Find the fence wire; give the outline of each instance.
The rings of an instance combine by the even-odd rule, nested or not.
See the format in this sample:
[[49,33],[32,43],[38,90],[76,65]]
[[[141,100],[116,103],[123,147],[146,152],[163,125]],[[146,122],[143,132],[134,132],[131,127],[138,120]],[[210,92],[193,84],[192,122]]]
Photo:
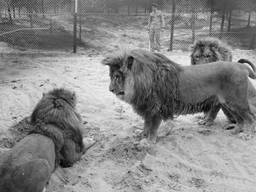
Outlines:
[[[167,49],[171,46],[175,49],[187,50],[194,40],[209,36],[221,38],[233,46],[246,49],[254,49],[256,45],[255,35],[256,31],[255,23],[256,15],[254,11],[235,9],[231,11],[226,11],[223,15],[220,9],[211,10],[205,3],[208,0],[176,0],[175,14],[173,11],[173,4],[174,0],[158,0],[159,9],[163,12],[166,24],[164,28],[161,32],[161,44],[162,48]],[[75,0],[0,0],[0,40],[12,45],[24,48],[72,50],[73,43],[74,6]],[[96,42],[96,45],[113,44],[118,33],[122,34],[120,42],[129,45],[131,40],[135,41],[135,46],[143,48],[148,47],[148,41],[147,26],[148,18],[153,0],[77,0],[78,4],[77,35],[77,41],[79,46],[86,47]],[[173,36],[173,40],[171,43],[171,34],[172,22],[174,25]]]

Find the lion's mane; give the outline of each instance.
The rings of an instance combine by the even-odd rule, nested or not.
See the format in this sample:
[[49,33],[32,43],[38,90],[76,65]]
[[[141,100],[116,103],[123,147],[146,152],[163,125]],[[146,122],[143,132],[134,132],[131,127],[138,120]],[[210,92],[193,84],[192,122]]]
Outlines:
[[198,51],[203,55],[205,49],[210,49],[210,50],[213,54],[211,59],[210,57],[210,62],[221,61],[232,61],[232,53],[231,49],[227,44],[220,40],[216,38],[212,37],[207,37],[205,38],[199,39],[195,41],[192,47],[191,62],[192,65],[196,65],[197,63],[194,55],[196,51]]

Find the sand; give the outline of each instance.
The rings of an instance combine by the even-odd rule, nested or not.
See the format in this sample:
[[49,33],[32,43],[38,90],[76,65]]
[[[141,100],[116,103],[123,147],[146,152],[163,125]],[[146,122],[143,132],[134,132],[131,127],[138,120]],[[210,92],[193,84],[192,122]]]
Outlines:
[[[172,121],[167,121],[161,124],[158,135],[158,142],[149,149],[138,147],[135,141],[135,135],[142,130],[143,124],[142,118],[135,114],[130,106],[116,98],[108,89],[109,82],[108,67],[102,66],[100,62],[107,52],[111,52],[119,47],[140,48],[147,48],[148,44],[146,31],[142,24],[143,20],[136,20],[132,23],[123,22],[122,18],[114,20],[93,17],[84,21],[82,39],[93,48],[85,50],[78,50],[79,55],[65,52],[34,50],[19,51],[11,48],[4,43],[0,43],[0,138],[5,137],[9,128],[30,114],[32,110],[44,92],[57,87],[64,87],[75,91],[78,96],[78,111],[81,115],[85,123],[83,129],[84,138],[98,142],[89,149],[79,162],[70,168],[58,169],[52,176],[46,192],[172,192],[176,191],[183,192],[256,192],[256,137],[246,140],[238,135],[231,135],[229,131],[222,129],[227,122],[223,113],[219,113],[214,125],[210,127],[198,125],[196,115],[181,116]],[[167,52],[163,50],[165,55],[183,65],[190,65],[189,51],[181,51]],[[256,51],[250,51],[235,49],[233,52],[235,61],[241,58],[246,58],[256,63]],[[72,31],[72,22],[67,22],[67,18],[57,18],[58,22],[68,30]],[[163,40],[166,46],[169,39],[167,33]],[[0,153],[8,149],[1,147]],[[100,46],[104,52],[98,52]],[[253,83],[256,87],[256,82],[252,79]]]
[[[119,100],[108,91],[109,79],[107,67],[101,65],[100,61],[105,56],[97,52],[85,51],[81,54],[75,55],[67,53],[54,52],[42,54],[29,51],[21,52],[15,50],[3,49],[0,65],[0,131],[3,136],[8,128],[30,114],[34,106],[41,97],[42,93],[56,87],[64,87],[75,91],[78,96],[78,110],[84,121],[88,122],[83,128],[83,135],[94,140],[98,143],[90,148],[80,161],[70,168],[59,170],[52,176],[47,191],[56,192],[147,192],[168,192],[172,191],[189,192],[256,192],[256,142],[255,138],[245,140],[236,135],[231,135],[228,131],[221,129],[227,121],[221,112],[214,125],[210,127],[201,126],[197,124],[195,115],[181,116],[175,120],[162,123],[157,144],[150,149],[138,148],[135,143],[134,135],[142,129],[143,123],[142,119],[134,113],[130,106]],[[189,52],[176,51],[171,53],[164,53],[169,57],[185,65],[189,64]],[[235,50],[235,60],[244,56],[256,63],[255,52]],[[57,175],[61,173],[67,178],[67,182],[63,182]],[[167,135],[165,130],[169,131]]]

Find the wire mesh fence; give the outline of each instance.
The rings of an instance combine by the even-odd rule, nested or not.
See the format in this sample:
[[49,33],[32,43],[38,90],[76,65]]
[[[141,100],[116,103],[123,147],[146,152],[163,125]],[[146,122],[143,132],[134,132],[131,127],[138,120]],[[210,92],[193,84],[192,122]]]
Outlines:
[[72,28],[65,27],[65,23],[69,23],[69,20],[65,21],[65,18],[70,18],[72,15],[72,3],[70,2],[68,3],[64,1],[58,5],[57,1],[51,0],[50,1],[46,0],[39,1],[39,0],[28,1],[24,0],[1,0],[0,7],[0,40],[7,43],[12,46],[25,49],[31,48],[34,49],[44,49],[49,50],[56,49],[69,50],[72,46],[73,42],[72,37]]
[[[134,41],[138,41],[135,46],[147,48],[149,39],[147,28],[149,15],[151,11],[152,0],[50,0],[0,0],[0,41],[4,41],[11,45],[26,48],[49,49],[57,49],[72,50],[74,43],[74,29],[76,29],[76,42],[81,46],[86,47],[88,44],[97,42],[95,46],[100,45],[100,41],[108,40],[109,45],[115,40],[115,33],[122,31],[122,35],[127,39],[128,31],[133,30],[129,37]],[[225,0],[220,7],[214,0],[158,0],[157,3],[165,18],[165,26],[161,31],[161,47],[168,49],[178,49],[187,50],[194,40],[208,36],[212,36],[224,39],[232,45],[236,47],[247,49],[254,49],[256,45],[255,35],[256,31],[255,23],[256,17],[254,9],[256,2],[250,6],[253,9],[234,7],[231,1]],[[76,20],[77,28],[74,28],[74,14],[75,2],[77,2],[78,11]],[[229,3],[222,5],[225,1]],[[108,38],[101,38],[105,35]],[[127,42],[123,38],[122,42]],[[215,2],[214,6],[210,5]],[[102,41],[101,44],[106,44]]]

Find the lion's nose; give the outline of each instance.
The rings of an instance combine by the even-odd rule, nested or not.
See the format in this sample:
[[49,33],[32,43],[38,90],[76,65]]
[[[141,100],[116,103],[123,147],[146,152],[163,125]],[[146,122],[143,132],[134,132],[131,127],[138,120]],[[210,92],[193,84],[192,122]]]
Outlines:
[[114,89],[111,85],[109,88],[109,91],[113,93],[114,91]]

